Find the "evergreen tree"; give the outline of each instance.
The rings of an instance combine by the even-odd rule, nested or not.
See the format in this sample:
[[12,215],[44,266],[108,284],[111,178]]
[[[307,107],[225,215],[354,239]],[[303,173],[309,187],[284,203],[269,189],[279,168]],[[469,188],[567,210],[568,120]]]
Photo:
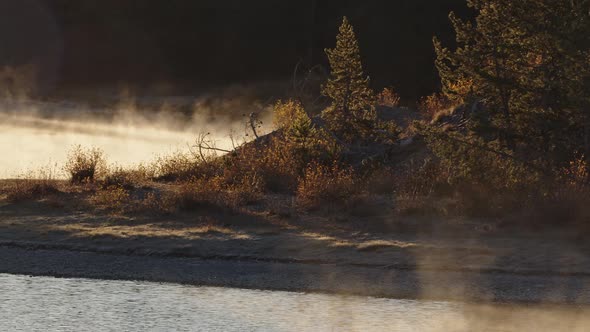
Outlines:
[[534,151],[546,157],[548,153],[559,159],[568,159],[576,152],[588,147],[588,105],[590,69],[590,54],[589,41],[590,33],[589,0],[467,0],[468,5],[478,13],[475,23],[461,21],[452,12],[450,17],[456,32],[457,50],[445,49],[435,37],[434,43],[437,55],[436,64],[440,74],[444,92],[449,96],[466,102],[475,101],[482,102],[491,119],[491,131],[510,148],[523,147],[529,152]]
[[353,141],[358,139],[365,140],[371,136],[376,120],[376,114],[374,108],[375,96],[369,85],[369,78],[364,76],[358,43],[352,26],[345,16],[340,27],[335,48],[326,50],[331,69],[331,75],[327,83],[323,86],[322,93],[332,100],[332,105],[324,111],[322,115],[329,127],[334,133],[347,141]]

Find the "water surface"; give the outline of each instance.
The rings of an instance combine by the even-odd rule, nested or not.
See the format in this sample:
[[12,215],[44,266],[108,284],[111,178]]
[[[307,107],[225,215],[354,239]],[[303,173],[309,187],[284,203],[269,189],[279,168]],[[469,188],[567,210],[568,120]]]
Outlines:
[[3,331],[586,331],[587,313],[584,309],[572,307],[565,308],[547,307],[514,307],[505,305],[479,306],[456,303],[384,299],[365,297],[201,287],[143,282],[117,281],[103,281],[80,279],[59,279],[47,277],[32,277],[0,274],[0,325]]

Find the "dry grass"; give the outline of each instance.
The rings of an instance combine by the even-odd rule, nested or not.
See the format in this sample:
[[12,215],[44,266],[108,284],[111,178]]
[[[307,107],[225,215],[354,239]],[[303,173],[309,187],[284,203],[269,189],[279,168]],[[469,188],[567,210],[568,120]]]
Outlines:
[[102,209],[107,210],[112,213],[123,213],[127,212],[132,208],[131,199],[131,195],[129,191],[122,187],[116,186],[112,186],[102,190],[99,190],[92,196],[90,200],[93,205]]
[[192,211],[193,210],[211,208],[219,208],[225,203],[223,198],[224,194],[220,179],[215,177],[214,179],[206,180],[197,179],[180,185],[178,189],[167,196],[163,197],[168,209],[176,209]]
[[59,181],[55,179],[59,175],[55,168],[55,165],[50,165],[34,171],[30,171],[19,178],[6,183],[1,189],[5,196],[7,201],[14,203],[25,201],[30,201],[43,199],[61,193]]
[[141,201],[137,203],[139,207],[142,211],[151,213],[168,214],[175,212],[176,207],[171,204],[174,201],[163,199],[162,193],[154,192],[148,192]]
[[191,153],[177,152],[170,155],[157,157],[155,161],[146,166],[147,172],[153,178],[160,181],[168,181],[187,180],[194,176],[198,173],[199,163]]
[[6,200],[12,203],[16,203],[26,201],[38,200],[41,199],[58,194],[60,191],[56,183],[54,182],[43,180],[36,180],[27,179],[23,180],[15,180],[12,185],[5,188]]
[[176,190],[167,193],[158,198],[154,196],[147,197],[145,203],[156,207],[164,212],[206,210],[234,210],[246,205],[257,203],[261,198],[261,192],[255,178],[251,178],[249,184],[245,179],[240,183],[228,184],[223,177],[215,177],[208,179],[196,179],[183,183],[179,184]]
[[355,195],[359,193],[359,187],[353,171],[349,168],[343,168],[335,164],[331,166],[327,166],[315,163],[310,163],[307,168],[304,176],[300,179],[297,190],[296,202],[298,206],[308,210],[327,209],[331,207],[346,205],[351,199]]
[[107,189],[113,187],[117,187],[122,188],[126,190],[132,190],[141,183],[148,181],[148,179],[144,173],[140,171],[128,170],[118,167],[111,169],[107,170],[103,178],[98,182],[99,186],[103,189]]
[[225,159],[224,163],[220,167],[220,174],[228,184],[238,184],[250,182],[252,178],[257,178],[260,186],[263,191],[284,193],[291,193],[295,191],[298,177],[302,174],[306,164],[305,152],[299,149],[297,144],[285,142],[282,137],[273,137],[263,144],[249,144],[241,148],[234,154]]

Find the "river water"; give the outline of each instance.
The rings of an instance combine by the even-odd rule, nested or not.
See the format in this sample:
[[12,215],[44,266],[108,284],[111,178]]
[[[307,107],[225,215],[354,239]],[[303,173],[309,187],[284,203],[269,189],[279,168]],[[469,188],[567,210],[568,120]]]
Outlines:
[[365,297],[201,287],[143,282],[121,281],[104,281],[80,279],[61,279],[46,277],[34,277],[0,274],[0,325],[2,331],[587,331],[588,312],[581,308],[536,307],[500,305],[488,306],[456,303],[385,299]]

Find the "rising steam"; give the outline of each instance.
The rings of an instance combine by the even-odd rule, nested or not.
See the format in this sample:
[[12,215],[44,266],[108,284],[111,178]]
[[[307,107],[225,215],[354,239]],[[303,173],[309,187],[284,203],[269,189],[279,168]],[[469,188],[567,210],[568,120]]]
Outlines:
[[[230,136],[239,141],[248,139],[243,115],[255,108],[262,113],[267,114],[261,105],[245,101],[245,105],[240,105],[240,98],[216,99],[213,104],[210,99],[185,97],[172,99],[174,103],[168,102],[166,98],[151,98],[143,100],[126,96],[112,106],[93,107],[81,103],[65,102],[56,103],[31,101],[25,98],[5,98],[0,104],[0,153],[3,157],[0,162],[0,178],[16,177],[24,171],[35,169],[43,165],[52,164],[62,165],[66,158],[68,150],[74,145],[102,148],[110,162],[120,166],[130,166],[153,160],[155,157],[188,150],[199,134],[207,132],[218,148],[231,149],[236,142],[231,140]],[[140,101],[142,105],[150,104],[149,107],[139,106]]]

